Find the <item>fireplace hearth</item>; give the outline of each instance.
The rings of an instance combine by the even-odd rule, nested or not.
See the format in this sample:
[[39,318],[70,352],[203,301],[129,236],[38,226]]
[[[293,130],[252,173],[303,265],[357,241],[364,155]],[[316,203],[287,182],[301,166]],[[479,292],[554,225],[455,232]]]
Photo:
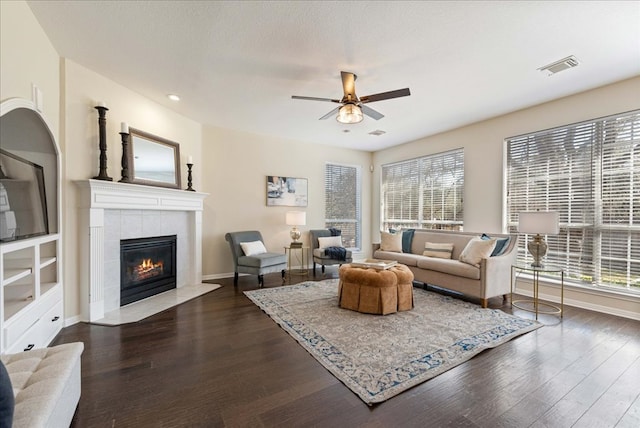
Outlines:
[[176,249],[177,235],[123,240],[120,241],[121,278],[120,285],[120,307],[124,305],[176,288]]

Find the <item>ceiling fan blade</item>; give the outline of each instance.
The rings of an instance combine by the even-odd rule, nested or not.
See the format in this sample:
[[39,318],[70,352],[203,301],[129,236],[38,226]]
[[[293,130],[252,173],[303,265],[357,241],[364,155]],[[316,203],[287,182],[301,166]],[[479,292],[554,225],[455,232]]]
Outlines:
[[365,105],[360,105],[360,109],[361,108],[363,113],[372,118],[376,120],[378,120],[384,117],[384,115],[373,109]]
[[324,120],[329,118],[337,114],[340,108],[341,107],[336,107],[336,108],[332,110],[320,118],[319,120]]
[[406,96],[410,96],[410,92],[409,88],[402,89],[380,93],[361,97],[360,100],[361,103],[367,103]]
[[339,103],[342,101],[335,99],[321,98],[317,97],[297,96],[293,95],[291,99],[309,100],[316,101],[321,101]]
[[341,102],[353,101],[357,102],[357,97],[355,93],[355,81],[358,77],[353,73],[349,72],[341,71],[341,75],[343,88],[344,96]]

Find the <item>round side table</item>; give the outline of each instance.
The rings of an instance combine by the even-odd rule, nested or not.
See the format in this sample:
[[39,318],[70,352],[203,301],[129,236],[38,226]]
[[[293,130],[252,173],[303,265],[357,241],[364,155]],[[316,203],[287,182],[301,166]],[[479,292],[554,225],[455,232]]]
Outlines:
[[[559,315],[561,319],[563,316],[564,283],[564,272],[562,268],[551,266],[534,267],[529,265],[518,264],[511,266],[511,305],[519,309],[535,313],[536,321],[538,318],[538,314],[544,314]],[[560,274],[561,281],[560,284],[560,306],[553,304],[539,301],[539,275],[546,273]],[[527,299],[513,300],[513,291],[516,284],[518,272],[523,273],[528,273],[532,276],[533,282],[533,299]],[[530,306],[525,306],[526,303]]]

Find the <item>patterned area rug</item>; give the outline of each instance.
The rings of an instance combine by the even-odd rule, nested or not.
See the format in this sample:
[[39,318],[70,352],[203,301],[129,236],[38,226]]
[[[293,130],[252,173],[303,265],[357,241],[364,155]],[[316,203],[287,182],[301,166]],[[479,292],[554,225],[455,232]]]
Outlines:
[[486,349],[496,347],[518,336],[541,327],[540,323],[507,314],[499,310],[483,309],[479,306],[418,288],[414,288],[415,309],[384,316],[364,314],[338,307],[338,278],[317,282],[307,282],[291,286],[245,291],[246,295],[296,340],[328,370],[369,405],[382,402],[412,387],[436,376],[466,361]]

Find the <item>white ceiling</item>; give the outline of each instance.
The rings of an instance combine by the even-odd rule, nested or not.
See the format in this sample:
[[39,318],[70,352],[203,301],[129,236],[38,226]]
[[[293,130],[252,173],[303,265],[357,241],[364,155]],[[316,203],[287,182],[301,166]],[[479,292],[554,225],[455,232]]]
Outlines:
[[[640,71],[640,1],[372,1],[368,2],[298,1],[31,1],[27,2],[61,56],[66,57],[203,124],[302,141],[374,151],[639,75]],[[367,104],[386,116],[378,122],[368,117],[358,125],[343,125],[332,119],[319,121],[335,104],[291,99],[291,95],[342,98],[340,70],[357,73],[356,92],[360,96],[409,87],[412,96]],[[550,77],[536,69],[573,54],[582,64]],[[177,103],[165,99],[168,93],[180,94],[182,100]],[[387,132],[381,136],[367,135],[378,128]]]

